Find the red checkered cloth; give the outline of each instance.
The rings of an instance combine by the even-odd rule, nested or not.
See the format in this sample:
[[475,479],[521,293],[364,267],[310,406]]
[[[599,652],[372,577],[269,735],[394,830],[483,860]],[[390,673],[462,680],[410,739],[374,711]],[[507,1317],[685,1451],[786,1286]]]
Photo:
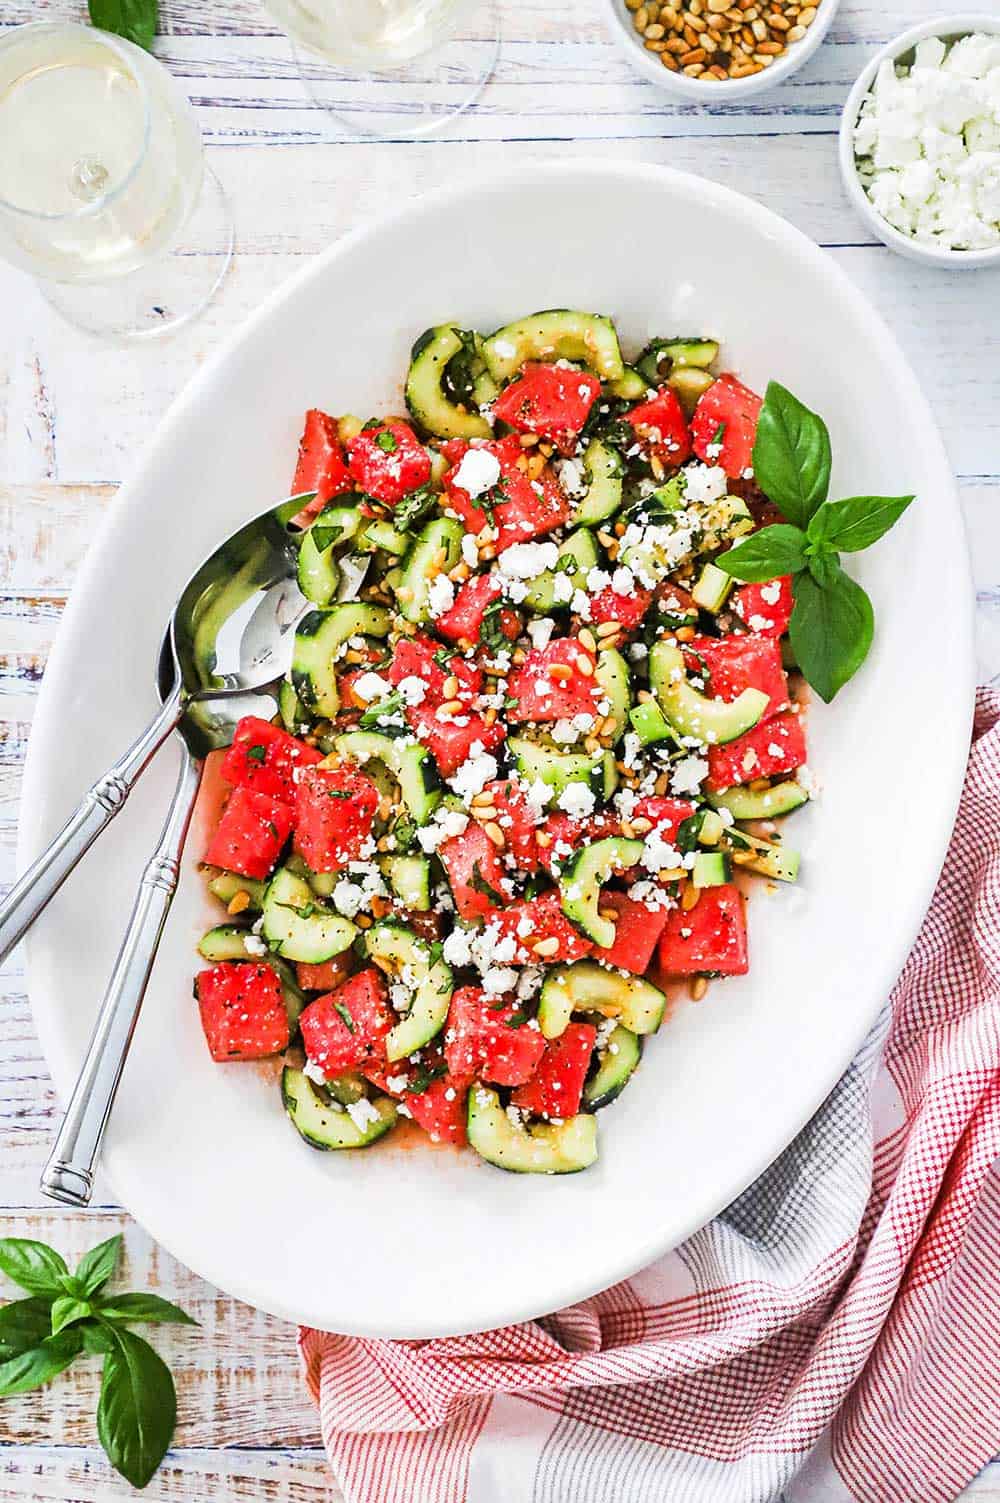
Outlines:
[[982,690],[962,802],[948,858],[923,929],[881,1019],[840,1084],[781,1158],[715,1221],[647,1270],[591,1299],[543,1320],[462,1338],[394,1343],[302,1330],[299,1347],[309,1388],[319,1404],[324,1442],[347,1503],[848,1503],[951,1503],[1000,1445],[1000,693]]

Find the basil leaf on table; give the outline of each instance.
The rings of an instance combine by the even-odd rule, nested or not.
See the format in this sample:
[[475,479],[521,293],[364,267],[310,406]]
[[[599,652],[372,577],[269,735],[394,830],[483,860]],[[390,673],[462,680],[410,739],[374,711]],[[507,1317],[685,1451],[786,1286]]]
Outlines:
[[142,1488],[150,1481],[170,1444],[176,1421],[176,1393],[169,1369],[150,1345],[130,1331],[106,1325],[107,1345],[97,1419],[98,1437],[111,1463],[134,1487]]
[[776,381],[768,384],[764,403],[759,414],[752,458],[755,478],[762,490],[792,524],[804,528],[827,496],[832,462],[829,432],[824,421]]
[[836,501],[826,501],[816,512],[809,523],[808,534],[810,542],[823,542],[840,551],[853,552],[865,549],[880,539],[895,523],[914,499],[913,495],[894,497],[858,496]]
[[151,50],[157,27],[157,0],[88,0],[90,18],[95,27],[111,32],[147,50]]
[[745,582],[760,583],[769,581],[780,575],[793,574],[806,566],[807,537],[798,527],[786,524],[774,524],[755,533],[716,560],[718,567],[731,576]]
[[789,627],[791,646],[800,668],[809,682],[826,702],[830,702],[842,686],[852,677],[866,657],[873,637],[874,619],[872,604],[867,594],[835,563],[829,583],[822,586],[808,572],[798,573],[793,582],[794,604]]
[[91,1316],[94,1309],[89,1301],[70,1295],[58,1297],[53,1303],[51,1310],[51,1331],[54,1336],[74,1324]]
[[157,1295],[151,1293],[135,1292],[111,1296],[99,1302],[99,1313],[105,1320],[124,1323],[139,1322],[198,1324],[198,1322],[177,1306]]
[[0,1240],[0,1270],[21,1287],[30,1293],[55,1297],[65,1292],[64,1279],[69,1277],[68,1267],[61,1255],[46,1244],[28,1239],[4,1238]]
[[38,1388],[57,1376],[69,1366],[82,1350],[83,1339],[79,1329],[72,1328],[55,1335],[50,1335],[0,1364],[0,1396],[10,1396]]
[[87,1298],[99,1291],[111,1276],[119,1258],[122,1244],[122,1234],[117,1234],[88,1251],[80,1260],[74,1272],[74,1277],[82,1298]]
[[51,1301],[47,1298],[37,1296],[12,1302],[0,1309],[0,1362],[19,1355],[42,1343],[51,1333]]

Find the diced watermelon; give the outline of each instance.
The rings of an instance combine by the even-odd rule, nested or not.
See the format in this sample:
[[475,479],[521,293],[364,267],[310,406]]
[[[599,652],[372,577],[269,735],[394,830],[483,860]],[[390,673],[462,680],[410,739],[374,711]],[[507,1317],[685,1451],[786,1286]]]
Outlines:
[[495,912],[498,907],[509,900],[511,886],[498,852],[480,825],[471,820],[464,833],[452,837],[441,845],[438,854],[446,870],[457,910],[461,918],[469,920]]
[[[433,1141],[460,1145],[466,1143],[467,1098],[469,1081],[446,1070],[437,1074],[444,1062],[439,1050],[426,1049],[423,1053],[421,1065],[411,1072],[411,1082],[402,1099],[410,1115],[428,1134]],[[421,1090],[414,1090],[413,1086],[429,1076],[429,1083]]]
[[574,961],[588,955],[593,948],[592,942],[578,931],[563,913],[559,895],[554,889],[539,896],[513,903],[491,917],[490,930],[495,931],[498,939],[509,936],[515,939],[519,947],[515,959],[516,964],[537,963],[540,957],[535,954],[533,947],[543,941],[555,939],[559,947],[542,957],[546,964]]
[[480,574],[472,577],[461,585],[451,608],[436,619],[434,625],[437,632],[452,641],[464,640],[474,644],[478,642],[484,616],[488,606],[502,594],[502,587],[496,574]]
[[240,720],[222,764],[222,775],[229,783],[250,788],[290,804],[294,802],[297,769],[322,761],[322,753],[298,740],[279,727],[257,717],[247,716]]
[[296,848],[314,872],[332,872],[360,856],[370,838],[374,817],[379,801],[379,792],[372,780],[355,768],[317,766],[306,770],[300,777],[296,795]]
[[443,777],[451,777],[469,757],[472,747],[478,742],[486,752],[493,750],[505,740],[506,727],[498,720],[489,725],[479,714],[462,713],[440,719],[434,711],[421,708],[408,710],[406,718],[417,739],[430,750]]
[[[443,649],[430,638],[420,636],[411,638],[402,638],[396,643],[391,661],[386,670],[386,676],[395,687],[405,679],[413,677],[420,679],[427,687],[429,703],[440,703],[443,698],[443,686],[449,676],[456,676],[460,682],[460,694],[478,694],[483,688],[483,672],[477,665],[457,653],[449,656],[449,649]],[[442,658],[440,663],[436,657],[439,652]]]
[[198,973],[195,980],[195,995],[198,1001],[202,1025],[212,1058],[218,1062],[236,1059],[258,1059],[282,1052],[289,1043],[290,1031],[278,976],[269,964],[224,962]]
[[644,618],[654,598],[654,591],[635,586],[632,593],[622,593],[609,586],[590,596],[589,603],[591,623],[598,624],[610,621],[617,622],[627,633],[636,630]]
[[293,811],[289,804],[245,787],[235,787],[205,853],[205,862],[259,880],[268,876],[274,868],[293,826]]
[[538,853],[535,816],[526,798],[518,785],[511,780],[490,782],[482,791],[492,795],[493,804],[497,811],[498,822],[505,836],[507,848],[520,868],[530,871],[536,870],[538,865]]
[[745,688],[752,687],[768,695],[769,701],[762,718],[766,720],[789,707],[787,680],[782,663],[780,644],[774,639],[734,633],[721,638],[699,637],[685,644],[683,649],[688,671],[693,674],[707,676],[706,692],[728,703],[736,699]]
[[296,977],[299,988],[305,991],[328,992],[336,989],[349,977],[353,961],[352,951],[346,951],[325,962],[317,963],[296,962]]
[[369,966],[332,991],[317,998],[306,1006],[300,1015],[299,1023],[307,1058],[323,1070],[327,1079],[331,1079],[374,1058],[381,1058],[384,1039],[394,1021],[387,999],[385,982],[377,969]]
[[534,1115],[565,1119],[576,1115],[579,1111],[583,1088],[596,1041],[597,1029],[591,1024],[570,1022],[559,1037],[547,1041],[541,1061],[533,1078],[514,1092],[511,1099],[513,1105]]
[[625,421],[633,427],[638,442],[646,455],[655,455],[665,466],[678,466],[691,456],[691,440],[686,420],[676,394],[669,386],[663,386],[652,399],[635,407],[625,414]]
[[601,908],[614,909],[617,915],[614,945],[607,948],[595,947],[592,958],[610,966],[617,967],[641,976],[647,971],[667,920],[668,910],[666,906],[651,910],[645,903],[634,900],[624,893],[604,891],[601,896]]
[[705,462],[722,467],[729,478],[743,477],[752,467],[752,453],[756,435],[757,420],[763,400],[730,374],[723,374],[705,392],[697,404],[690,424],[695,453]]
[[709,774],[706,787],[714,791],[789,772],[803,765],[807,757],[806,739],[801,718],[790,710],[759,724],[743,735],[724,745],[710,746],[708,750]]
[[746,974],[748,967],[747,932],[744,900],[738,889],[732,883],[704,888],[694,908],[686,911],[680,908],[671,910],[658,947],[658,965],[665,975],[681,976],[712,973],[731,975]]
[[291,491],[292,496],[315,490],[316,495],[293,520],[298,527],[306,527],[331,499],[341,494],[353,491],[354,483],[345,461],[338,435],[336,420],[318,409],[309,409],[306,414]]
[[461,459],[470,445],[462,441],[452,441],[440,446],[455,467],[444,477],[449,505],[465,523],[468,531],[476,535],[489,525],[497,527],[497,550],[544,535],[567,521],[570,514],[570,503],[547,465],[535,481],[517,466],[524,454],[517,437],[513,435],[499,441],[476,444],[495,454],[500,466],[501,480],[486,497],[473,498],[455,482],[454,477]]
[[493,404],[495,418],[524,433],[533,433],[552,440],[565,452],[570,453],[601,390],[600,381],[589,373],[566,366],[529,362],[523,367],[521,375],[504,390]]
[[687,801],[663,796],[651,795],[637,800],[631,818],[651,821],[653,829],[664,841],[672,842],[676,840],[681,824],[694,813],[694,805]]
[[483,1080],[504,1086],[513,1086],[530,1079],[542,1056],[545,1041],[538,1029],[529,1025],[524,1013],[514,1001],[489,997],[479,988],[470,986],[456,989],[451,1001],[446,1037],[445,1054],[451,1072],[461,1077]]
[[734,612],[756,635],[764,637],[780,637],[787,632],[794,602],[790,575],[784,575],[762,584],[744,584],[733,591],[729,603]]
[[585,821],[561,812],[549,814],[536,834],[536,842],[540,864],[551,873],[556,873],[585,841],[593,841],[621,833],[621,823],[617,816],[599,812]]
[[[527,652],[524,663],[512,671],[508,679],[507,695],[509,700],[508,719],[513,723],[529,722],[535,724],[569,718],[579,713],[595,713],[597,704],[603,693],[594,676],[595,654],[583,646],[577,638],[555,638],[543,648],[534,648]],[[588,666],[589,672],[581,671],[581,661]]]
[[431,472],[430,456],[407,423],[399,421],[389,421],[362,430],[348,445],[348,461],[350,473],[367,494],[394,507],[404,496],[427,482]]

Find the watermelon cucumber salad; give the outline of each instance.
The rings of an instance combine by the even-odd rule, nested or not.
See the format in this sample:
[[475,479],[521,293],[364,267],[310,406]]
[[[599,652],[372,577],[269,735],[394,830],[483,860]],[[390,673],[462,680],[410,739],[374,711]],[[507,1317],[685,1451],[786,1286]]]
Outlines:
[[[369,419],[307,412],[294,481],[299,584],[307,600],[276,722],[244,718],[220,767],[229,792],[201,868],[226,917],[202,938],[195,992],[211,1056],[219,1062],[283,1055],[283,1107],[306,1144],[326,1150],[366,1148],[409,1116],[435,1140],[469,1147],[507,1171],[561,1173],[586,1169],[598,1156],[597,1112],[623,1092],[665,1014],[669,985],[684,977],[697,1000],[712,978],[745,974],[749,967],[743,874],[795,883],[800,858],[784,838],[784,818],[807,802],[805,680],[829,699],[863,660],[871,636],[872,606],[838,561],[884,533],[911,498],[827,499],[831,450],[824,422],[774,382],[763,400],[732,374],[715,372],[720,347],[711,337],[655,339],[627,366],[610,318],[559,309],[520,319],[488,337],[444,324],[417,339],[406,379],[407,416]],[[336,603],[344,557],[373,555],[358,599]]]

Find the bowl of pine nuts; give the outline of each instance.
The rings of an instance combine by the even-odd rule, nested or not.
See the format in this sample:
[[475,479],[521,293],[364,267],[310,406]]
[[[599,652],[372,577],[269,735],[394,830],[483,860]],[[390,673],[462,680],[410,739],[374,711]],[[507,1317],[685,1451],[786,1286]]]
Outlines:
[[655,84],[685,100],[704,104],[720,99],[757,94],[782,82],[816,52],[831,24],[840,0],[605,0],[615,31],[634,65]]

